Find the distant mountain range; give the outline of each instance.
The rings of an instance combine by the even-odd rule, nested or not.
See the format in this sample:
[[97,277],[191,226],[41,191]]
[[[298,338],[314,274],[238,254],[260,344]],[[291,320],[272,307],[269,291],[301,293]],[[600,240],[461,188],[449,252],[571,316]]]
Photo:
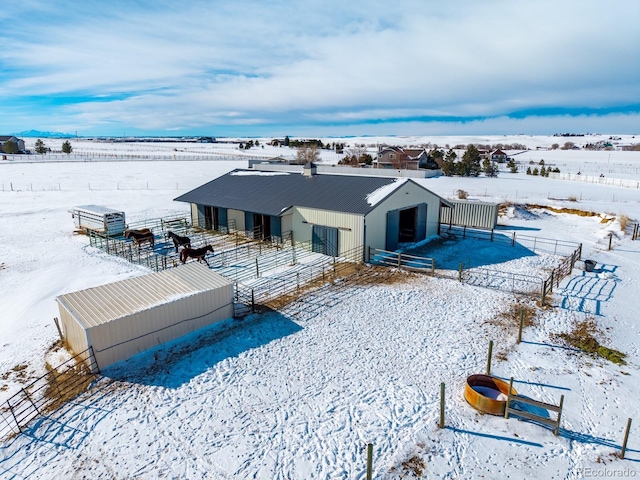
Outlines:
[[28,130],[30,131],[15,132],[10,134],[19,138],[22,137],[31,137],[52,138],[74,138],[76,135],[66,133],[56,132],[46,132],[35,130]]

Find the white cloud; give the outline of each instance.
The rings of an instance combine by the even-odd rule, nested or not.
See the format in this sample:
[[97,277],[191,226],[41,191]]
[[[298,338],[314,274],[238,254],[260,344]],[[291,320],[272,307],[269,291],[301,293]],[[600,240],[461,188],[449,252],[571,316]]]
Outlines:
[[[74,101],[48,110],[51,118],[69,115],[95,125],[111,122],[142,128],[164,129],[233,122],[245,125],[279,125],[305,121],[396,121],[423,116],[492,117],[547,108],[619,109],[638,104],[640,96],[640,63],[640,34],[636,24],[640,14],[640,2],[617,3],[615,9],[603,2],[585,1],[515,3],[504,0],[481,2],[463,1],[452,4],[406,1],[378,5],[362,2],[268,2],[190,2],[187,6],[168,2],[86,2],[79,6],[67,1],[51,3],[31,0],[15,18],[5,18],[6,30],[1,31],[0,65],[5,73],[0,81],[0,98],[34,103],[33,119],[41,97],[75,97]],[[27,31],[17,20],[28,17],[31,27]]]

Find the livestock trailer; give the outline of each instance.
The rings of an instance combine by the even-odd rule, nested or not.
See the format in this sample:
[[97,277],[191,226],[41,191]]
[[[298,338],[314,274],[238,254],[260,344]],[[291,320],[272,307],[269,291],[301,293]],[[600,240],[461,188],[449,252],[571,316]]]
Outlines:
[[72,215],[76,229],[82,232],[89,230],[97,232],[106,235],[119,235],[123,233],[126,228],[125,217],[125,213],[121,211],[115,210],[107,207],[95,205],[86,205],[73,208],[69,211]]
[[55,297],[59,307],[63,338],[68,348],[78,355],[92,346],[97,366],[101,369],[129,358],[141,352],[173,340],[217,322],[233,317],[233,282],[196,261],[160,272],[147,274]]

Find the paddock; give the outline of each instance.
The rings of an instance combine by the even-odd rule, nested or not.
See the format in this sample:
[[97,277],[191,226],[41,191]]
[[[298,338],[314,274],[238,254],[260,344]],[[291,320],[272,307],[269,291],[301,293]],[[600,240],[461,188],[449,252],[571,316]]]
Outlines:
[[115,363],[129,358],[145,350],[170,341],[207,326],[233,316],[233,301],[232,282],[198,262],[192,262],[185,265],[100,286],[62,295],[57,297],[64,341],[73,352],[79,353],[92,346],[98,368],[102,370]]

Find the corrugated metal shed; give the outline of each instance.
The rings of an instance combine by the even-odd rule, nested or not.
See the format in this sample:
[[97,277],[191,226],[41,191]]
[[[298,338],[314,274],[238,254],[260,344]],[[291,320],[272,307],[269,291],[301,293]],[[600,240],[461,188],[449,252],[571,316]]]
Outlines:
[[198,262],[192,262],[185,265],[155,273],[140,276],[76,292],[65,294],[57,297],[65,339],[73,351],[79,353],[92,345],[98,366],[102,368],[125,359],[154,346],[174,339],[221,320],[232,317],[233,313],[232,294],[232,282]]
[[492,229],[496,227],[498,219],[499,204],[495,203],[482,202],[459,200],[448,200],[455,208],[441,208],[441,223],[475,228]]

